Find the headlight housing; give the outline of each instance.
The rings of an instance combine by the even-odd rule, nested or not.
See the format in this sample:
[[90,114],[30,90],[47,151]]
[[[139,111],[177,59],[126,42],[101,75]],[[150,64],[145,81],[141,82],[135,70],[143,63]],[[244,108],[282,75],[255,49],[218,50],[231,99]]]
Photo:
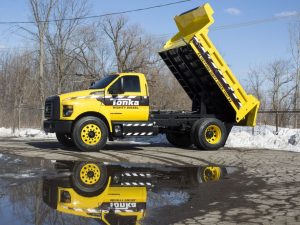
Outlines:
[[73,106],[71,105],[64,105],[63,108],[63,116],[66,117],[70,117],[72,115],[73,111]]
[[69,192],[64,190],[63,189],[60,193],[60,202],[65,203],[71,203],[71,196]]

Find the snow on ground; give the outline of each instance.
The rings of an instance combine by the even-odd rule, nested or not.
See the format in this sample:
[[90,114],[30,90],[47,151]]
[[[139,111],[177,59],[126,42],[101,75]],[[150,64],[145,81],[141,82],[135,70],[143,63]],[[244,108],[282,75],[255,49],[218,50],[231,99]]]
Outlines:
[[[280,128],[277,136],[275,133],[275,126],[264,126],[260,125],[255,127],[253,136],[251,127],[234,127],[231,132],[226,143],[226,147],[243,148],[256,148],[265,149],[286,150],[291,151],[300,152],[300,129]],[[38,139],[51,138],[55,138],[55,134],[46,134],[42,131],[37,129],[27,129],[23,128],[17,131],[13,134],[12,129],[8,128],[0,128],[0,137],[7,137],[30,138]],[[149,138],[143,138],[129,139],[137,143],[162,143],[167,144],[168,142],[165,137],[165,135],[159,135]]]
[[260,148],[279,150],[286,150],[291,151],[300,152],[300,129],[280,128],[278,133],[276,136],[276,128],[273,126],[269,126],[256,126],[254,129],[254,135],[252,134],[253,130],[249,127],[234,127],[227,140],[226,147],[231,147],[256,148]]
[[2,128],[4,127],[0,128],[0,137],[11,137],[28,138],[35,138],[40,139],[49,138],[53,138],[56,136],[53,134],[48,134],[48,135],[43,131],[38,129],[24,128],[19,129],[21,130],[16,129],[14,134],[11,128]]

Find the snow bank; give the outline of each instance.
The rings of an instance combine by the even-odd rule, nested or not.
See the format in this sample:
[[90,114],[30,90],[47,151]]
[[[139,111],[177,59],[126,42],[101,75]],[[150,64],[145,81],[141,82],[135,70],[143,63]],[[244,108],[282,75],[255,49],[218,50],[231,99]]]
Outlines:
[[56,136],[53,134],[49,134],[47,135],[44,131],[37,129],[21,128],[20,130],[16,129],[14,134],[11,128],[2,128],[4,127],[0,128],[0,137],[11,137],[28,138],[33,138],[42,139],[49,138],[53,138]]
[[280,128],[278,133],[276,136],[276,128],[273,126],[256,126],[254,129],[254,136],[252,133],[252,128],[248,127],[234,127],[227,140],[226,147],[261,148],[267,149],[284,150],[300,152],[300,129]]

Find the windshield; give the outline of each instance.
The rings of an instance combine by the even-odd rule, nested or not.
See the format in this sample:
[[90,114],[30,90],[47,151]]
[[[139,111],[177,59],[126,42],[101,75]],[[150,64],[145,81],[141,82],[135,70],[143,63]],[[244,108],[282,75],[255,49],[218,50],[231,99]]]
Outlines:
[[91,89],[102,89],[106,87],[108,85],[117,77],[119,76],[117,75],[111,75],[107,76],[100,80],[95,82],[90,88]]

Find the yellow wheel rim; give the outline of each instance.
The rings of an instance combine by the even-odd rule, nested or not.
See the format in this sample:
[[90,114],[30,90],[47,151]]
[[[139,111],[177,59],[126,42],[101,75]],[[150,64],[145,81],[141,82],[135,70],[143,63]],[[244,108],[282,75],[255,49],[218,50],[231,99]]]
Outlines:
[[221,141],[222,133],[220,127],[219,127],[215,125],[211,125],[207,127],[205,131],[205,139],[208,143],[212,144],[216,144]]
[[83,183],[89,185],[93,185],[97,183],[99,181],[101,173],[100,169],[97,165],[92,163],[88,163],[81,168],[80,173],[80,178]]
[[206,167],[203,171],[203,181],[205,182],[212,181],[216,181],[220,180],[221,176],[221,168],[219,167],[209,166],[211,167]]
[[95,124],[88,124],[84,126],[81,131],[81,138],[84,143],[88,145],[96,145],[101,139],[101,130],[99,126]]

